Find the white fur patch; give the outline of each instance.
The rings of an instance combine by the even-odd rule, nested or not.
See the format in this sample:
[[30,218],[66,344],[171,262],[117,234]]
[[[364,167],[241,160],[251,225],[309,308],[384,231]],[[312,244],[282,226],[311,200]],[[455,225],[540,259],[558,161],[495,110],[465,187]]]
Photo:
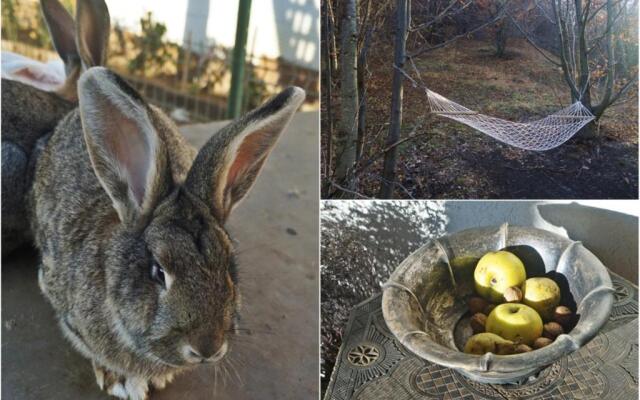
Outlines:
[[199,363],[203,360],[202,359],[201,357],[193,357],[192,352],[197,354],[197,353],[193,348],[193,347],[187,344],[183,344],[185,345],[182,345],[180,351],[183,357],[187,362],[195,364]]
[[118,382],[108,388],[107,393],[118,398],[127,400],[129,396],[126,389],[124,385]]
[[94,365],[94,372],[96,379],[96,381],[98,385],[101,390],[104,390],[105,376],[104,371],[102,368],[96,367]]
[[171,286],[174,281],[174,277],[170,274],[166,272],[166,269],[164,272],[166,291],[168,291],[169,290]]
[[167,384],[171,383],[174,377],[174,374],[169,374],[159,377],[154,377],[151,379],[151,383],[156,389],[161,390],[165,388]]
[[227,353],[229,346],[228,347],[228,342],[225,340],[223,344],[217,352],[209,360],[212,362],[217,362],[221,360]]
[[44,277],[43,266],[41,266],[38,271],[38,284],[40,289],[43,293],[43,294],[47,295],[47,291],[45,290],[46,288],[44,284]]
[[125,384],[125,388],[128,394],[130,400],[144,400],[147,398],[148,386],[148,382],[144,379],[138,378],[136,377],[126,378]]

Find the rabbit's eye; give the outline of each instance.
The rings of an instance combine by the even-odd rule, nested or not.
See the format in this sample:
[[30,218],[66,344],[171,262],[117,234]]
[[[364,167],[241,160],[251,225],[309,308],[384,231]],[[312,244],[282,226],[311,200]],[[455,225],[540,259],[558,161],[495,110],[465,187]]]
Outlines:
[[154,262],[151,267],[151,278],[163,287],[166,288],[165,274],[163,268],[158,265],[158,264]]

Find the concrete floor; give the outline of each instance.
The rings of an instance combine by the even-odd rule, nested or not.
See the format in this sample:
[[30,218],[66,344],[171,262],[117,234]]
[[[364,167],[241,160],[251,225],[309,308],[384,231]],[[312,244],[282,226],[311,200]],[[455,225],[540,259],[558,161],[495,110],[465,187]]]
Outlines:
[[[243,366],[238,369],[240,384],[236,376],[225,385],[214,386],[214,370],[205,367],[179,377],[163,391],[151,392],[151,400],[188,399],[196,400],[211,399],[313,399],[318,397],[318,207],[318,165],[318,112],[297,114],[272,154],[252,191],[231,217],[228,229],[238,242],[240,275],[244,306],[243,323],[252,333],[232,349],[230,356]],[[2,398],[17,400],[108,399],[98,388],[89,361],[80,356],[62,336],[53,316],[53,310],[40,293],[36,283],[37,252],[25,250],[2,261]],[[214,123],[181,128],[193,145],[200,146],[221,124]]]

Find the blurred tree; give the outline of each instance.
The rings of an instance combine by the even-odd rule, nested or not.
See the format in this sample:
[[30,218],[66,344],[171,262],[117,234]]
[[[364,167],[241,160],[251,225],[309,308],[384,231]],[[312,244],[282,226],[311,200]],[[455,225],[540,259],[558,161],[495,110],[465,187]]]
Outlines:
[[172,54],[170,50],[171,44],[164,40],[167,29],[165,24],[154,21],[151,11],[144,16],[140,20],[142,35],[136,38],[135,44],[139,51],[137,55],[129,62],[128,67],[129,71],[133,73],[138,73],[147,76],[151,75],[155,71],[159,70],[172,58]]
[[243,97],[243,111],[245,112],[256,108],[263,103],[269,95],[269,94],[265,81],[256,76],[254,68],[252,64],[248,64],[246,69],[247,75],[247,80],[244,99]]
[[42,18],[40,7],[38,2],[31,2],[15,0],[1,0],[2,14],[2,37],[7,40],[18,41],[37,47],[49,49],[53,49],[46,26]]
[[510,4],[509,0],[477,0],[476,6],[480,9],[481,13],[486,13],[490,19],[495,19],[496,21],[494,27],[494,41],[496,48],[496,57],[504,57],[507,51],[507,43],[509,39],[513,34],[509,17],[505,11]]
[[16,0],[1,0],[2,16],[2,37],[8,40],[12,40],[12,41],[17,39],[18,31],[20,28],[16,13]]

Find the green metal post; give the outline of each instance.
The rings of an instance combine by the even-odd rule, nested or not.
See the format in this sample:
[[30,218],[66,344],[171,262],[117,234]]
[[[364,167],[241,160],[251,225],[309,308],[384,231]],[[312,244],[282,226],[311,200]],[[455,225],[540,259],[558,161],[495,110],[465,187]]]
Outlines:
[[244,72],[246,53],[246,46],[248,34],[248,30],[251,7],[251,0],[240,0],[239,3],[237,24],[234,51],[233,49],[231,87],[228,102],[228,117],[233,119],[240,115],[242,104],[243,90]]

